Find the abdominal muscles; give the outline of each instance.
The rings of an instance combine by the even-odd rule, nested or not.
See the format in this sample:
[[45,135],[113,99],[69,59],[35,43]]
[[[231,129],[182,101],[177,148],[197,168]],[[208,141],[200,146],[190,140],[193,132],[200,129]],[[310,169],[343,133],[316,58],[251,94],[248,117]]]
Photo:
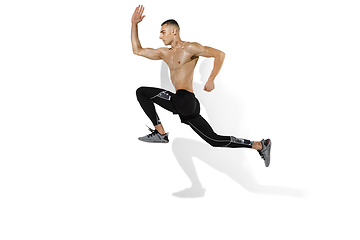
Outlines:
[[194,69],[196,65],[198,59],[194,59],[182,65],[179,67],[174,69],[174,68],[170,69],[170,76],[172,83],[177,91],[179,89],[184,89],[193,92],[193,85],[192,87],[193,81],[193,77]]
[[176,90],[183,89],[184,89],[188,91],[193,92],[192,81],[193,83],[193,71],[182,71],[182,69],[178,69],[176,70],[170,71],[170,76],[172,83],[174,86]]

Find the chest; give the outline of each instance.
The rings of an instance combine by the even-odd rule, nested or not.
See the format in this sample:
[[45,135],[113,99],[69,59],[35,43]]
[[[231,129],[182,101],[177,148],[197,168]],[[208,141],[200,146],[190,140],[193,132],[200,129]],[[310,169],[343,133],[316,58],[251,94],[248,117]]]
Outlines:
[[195,57],[192,55],[188,53],[183,49],[180,49],[175,51],[169,50],[168,51],[164,59],[168,66],[169,66],[170,70],[176,70],[182,67],[190,62],[196,58],[197,60],[197,57]]

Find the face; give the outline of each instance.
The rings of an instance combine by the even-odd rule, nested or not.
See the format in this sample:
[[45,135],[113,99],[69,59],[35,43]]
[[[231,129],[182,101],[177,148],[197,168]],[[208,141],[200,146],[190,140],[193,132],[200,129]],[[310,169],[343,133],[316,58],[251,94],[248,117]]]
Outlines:
[[164,24],[161,28],[160,34],[159,38],[163,41],[165,45],[170,45],[173,40],[174,36],[173,33],[174,29],[171,29],[171,27],[167,25],[169,24]]

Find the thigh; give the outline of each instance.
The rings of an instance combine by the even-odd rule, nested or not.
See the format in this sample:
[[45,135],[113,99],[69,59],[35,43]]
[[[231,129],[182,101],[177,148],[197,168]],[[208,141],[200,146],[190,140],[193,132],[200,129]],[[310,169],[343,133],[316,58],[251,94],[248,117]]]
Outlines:
[[153,98],[160,93],[164,91],[166,91],[166,90],[158,88],[150,87],[141,87],[137,89],[137,95],[141,95],[146,97],[147,98],[151,99]]
[[140,93],[144,95],[148,98],[153,102],[165,109],[172,112],[173,113],[177,113],[171,99],[174,95],[173,93],[164,89],[151,87],[142,87],[137,90],[141,92]]
[[174,95],[174,94],[168,91],[164,90],[163,90],[153,97],[151,99],[153,102],[165,109],[172,112],[172,113],[176,114],[177,112],[171,99]]

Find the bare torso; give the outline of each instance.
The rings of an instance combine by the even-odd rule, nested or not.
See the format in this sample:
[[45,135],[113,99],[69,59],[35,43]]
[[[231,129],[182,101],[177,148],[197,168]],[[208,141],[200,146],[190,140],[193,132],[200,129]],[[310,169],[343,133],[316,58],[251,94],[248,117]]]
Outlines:
[[193,76],[195,67],[199,57],[191,54],[186,50],[190,43],[188,42],[184,42],[179,48],[173,48],[169,49],[164,47],[159,49],[162,53],[162,58],[167,64],[170,70],[170,78],[176,90],[183,89],[188,91],[193,92]]

